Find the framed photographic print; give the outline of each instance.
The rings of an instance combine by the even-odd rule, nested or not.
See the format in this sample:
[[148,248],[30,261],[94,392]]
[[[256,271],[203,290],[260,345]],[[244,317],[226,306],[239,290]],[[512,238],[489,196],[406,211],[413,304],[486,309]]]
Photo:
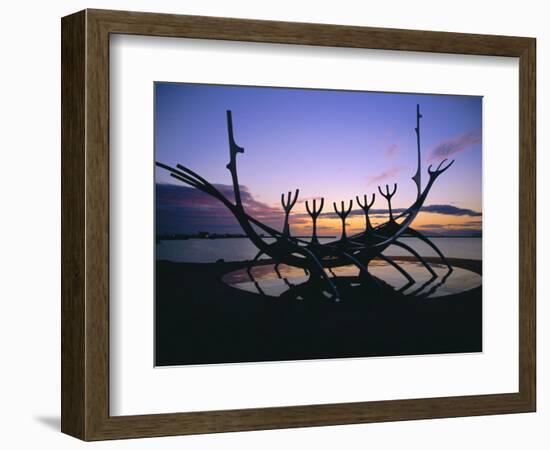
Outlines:
[[526,38],[96,10],[85,10],[62,19],[62,431],[85,440],[94,440],[535,411],[535,38]]

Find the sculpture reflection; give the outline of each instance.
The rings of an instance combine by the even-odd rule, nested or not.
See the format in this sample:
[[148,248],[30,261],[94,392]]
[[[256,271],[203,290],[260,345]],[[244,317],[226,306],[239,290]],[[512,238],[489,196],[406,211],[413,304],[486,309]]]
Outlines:
[[[450,272],[445,264],[431,262],[435,274],[435,278],[426,272],[421,262],[408,259],[399,260],[399,267],[408,273],[413,281],[404,281],[399,272],[394,270],[382,259],[374,259],[369,266],[369,271],[377,281],[380,289],[386,293],[398,293],[408,297],[413,297],[434,299],[452,295],[474,289],[480,286],[482,279],[480,274],[466,268],[456,267]],[[225,274],[222,279],[224,283],[236,289],[280,299],[295,300],[316,300],[319,296],[319,286],[312,281],[302,270],[294,267],[264,261],[252,268],[235,270]],[[362,282],[357,267],[353,265],[349,265],[329,269],[331,281],[338,287],[339,291],[349,293],[345,298],[354,299],[368,298],[369,288]]]

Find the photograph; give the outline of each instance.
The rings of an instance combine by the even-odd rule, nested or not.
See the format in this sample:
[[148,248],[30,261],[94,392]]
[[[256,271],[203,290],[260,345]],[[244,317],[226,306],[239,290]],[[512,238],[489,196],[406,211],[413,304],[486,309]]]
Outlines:
[[150,238],[155,248],[155,367],[274,361],[290,361],[482,352],[482,96],[337,90],[296,87],[245,86],[158,81],[154,83],[155,235]]

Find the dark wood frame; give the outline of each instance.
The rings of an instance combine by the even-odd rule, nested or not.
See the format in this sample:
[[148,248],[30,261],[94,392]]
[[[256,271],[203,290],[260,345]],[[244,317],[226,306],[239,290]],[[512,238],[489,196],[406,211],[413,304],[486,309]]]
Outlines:
[[[530,38],[342,26],[97,10],[87,10],[62,18],[62,386],[62,432],[87,440],[93,440],[360,423],[525,412],[536,411],[536,364],[535,310],[536,250],[535,207],[536,170],[535,79],[536,39]],[[298,406],[131,416],[109,416],[109,409],[109,149],[109,35],[113,33],[309,45],[515,57],[519,57],[520,93],[519,109],[520,125],[519,155],[520,165],[519,352],[519,393]]]

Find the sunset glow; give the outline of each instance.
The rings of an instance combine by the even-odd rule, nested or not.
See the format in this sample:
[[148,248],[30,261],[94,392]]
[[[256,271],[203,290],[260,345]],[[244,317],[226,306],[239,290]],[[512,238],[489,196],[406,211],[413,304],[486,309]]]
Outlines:
[[[454,165],[435,185],[413,226],[427,235],[480,235],[482,227],[481,171],[482,167],[482,97],[467,96],[405,94],[227,86],[171,83],[156,83],[155,88],[155,160],[172,165],[180,163],[199,173],[230,198],[232,194],[231,179],[226,167],[228,156],[226,110],[232,110],[236,142],[246,150],[238,159],[239,182],[242,186],[244,206],[250,214],[277,229],[282,229],[283,217],[280,194],[300,189],[299,199],[290,217],[291,234],[307,236],[311,234],[311,220],[305,209],[305,200],[325,197],[325,206],[317,224],[318,235],[340,235],[342,222],[334,215],[333,202],[354,200],[353,209],[345,224],[348,233],[362,232],[365,226],[364,214],[355,202],[355,196],[377,194],[370,221],[375,225],[387,221],[388,216],[386,200],[379,195],[377,186],[397,183],[398,189],[392,204],[394,211],[410,206],[416,198],[416,188],[411,178],[416,170],[416,146],[415,123],[416,105],[421,104],[422,186],[427,182],[427,167],[446,158],[455,159]],[[219,233],[239,233],[241,229],[230,212],[216,200],[171,178],[162,168],[156,168],[156,233],[196,233],[200,231]]]

